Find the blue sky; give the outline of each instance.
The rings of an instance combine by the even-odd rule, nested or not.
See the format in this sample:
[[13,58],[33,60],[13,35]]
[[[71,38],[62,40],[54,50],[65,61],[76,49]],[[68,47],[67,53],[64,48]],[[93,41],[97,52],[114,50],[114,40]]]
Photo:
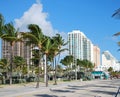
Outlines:
[[73,30],[79,30],[83,32],[93,43],[93,44],[98,45],[101,50],[101,53],[106,50],[109,50],[113,56],[120,60],[120,52],[117,51],[119,48],[116,42],[120,40],[119,37],[113,37],[112,35],[115,33],[120,31],[120,20],[111,17],[111,16],[114,12],[114,11],[120,7],[120,0],[0,0],[0,13],[4,16],[5,20],[5,23],[12,22],[13,22],[16,28],[20,28],[20,31],[27,31],[27,24],[34,23],[38,24],[42,29],[45,34],[49,35],[53,35],[58,32],[65,38],[67,39],[67,33],[72,31]]

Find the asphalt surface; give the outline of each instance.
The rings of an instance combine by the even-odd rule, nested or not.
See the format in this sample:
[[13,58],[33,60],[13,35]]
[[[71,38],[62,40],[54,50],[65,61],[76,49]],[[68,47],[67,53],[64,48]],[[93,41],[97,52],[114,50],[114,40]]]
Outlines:
[[111,80],[100,80],[84,81],[80,81],[64,82],[58,82],[58,84],[57,85],[49,84],[48,87],[45,87],[45,83],[40,83],[40,87],[38,88],[36,88],[36,83],[26,84],[6,86],[0,86],[0,97],[120,97],[120,93],[119,89],[120,85],[120,79],[115,79]]

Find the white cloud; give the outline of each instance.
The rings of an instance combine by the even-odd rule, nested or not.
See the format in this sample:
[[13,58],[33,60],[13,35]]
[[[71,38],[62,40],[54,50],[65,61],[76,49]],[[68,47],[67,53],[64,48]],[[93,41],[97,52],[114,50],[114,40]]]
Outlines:
[[[48,13],[44,12],[43,11],[43,6],[40,2],[39,0],[36,0],[36,3],[31,6],[26,12],[24,12],[23,16],[18,19],[15,19],[15,28],[19,28],[19,31],[24,32],[28,31],[27,27],[29,23],[30,24],[35,24],[39,25],[39,26],[42,30],[42,31],[45,35],[52,36],[53,36],[57,33],[59,33],[59,31],[54,29],[53,28],[51,22],[47,20],[48,18]],[[60,31],[60,35],[61,35],[64,40],[65,38],[65,43],[67,40],[67,33],[61,32]],[[62,59],[63,57],[64,56],[68,53],[66,52],[65,52],[61,54]]]
[[27,26],[29,24],[35,24],[39,25],[39,26],[42,30],[44,34],[49,35],[50,35],[50,36],[54,34],[54,32],[51,22],[47,20],[48,16],[48,13],[43,12],[43,7],[39,0],[35,1],[38,2],[34,4],[25,12],[24,12],[23,16],[18,19],[15,19],[15,27],[18,28],[19,28],[19,30],[24,32],[27,31],[28,31]]

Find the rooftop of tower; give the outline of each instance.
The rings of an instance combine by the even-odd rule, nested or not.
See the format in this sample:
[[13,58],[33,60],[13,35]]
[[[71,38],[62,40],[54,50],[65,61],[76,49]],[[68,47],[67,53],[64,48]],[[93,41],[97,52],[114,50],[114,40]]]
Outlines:
[[76,33],[80,33],[84,36],[86,37],[86,35],[82,32],[79,30],[73,30],[72,32],[68,32],[68,34]]
[[91,41],[89,38],[87,38],[85,34],[79,30],[73,30],[70,32],[67,33],[70,34],[74,34],[78,33],[79,35],[79,33],[83,36],[88,39],[88,41],[92,42]]

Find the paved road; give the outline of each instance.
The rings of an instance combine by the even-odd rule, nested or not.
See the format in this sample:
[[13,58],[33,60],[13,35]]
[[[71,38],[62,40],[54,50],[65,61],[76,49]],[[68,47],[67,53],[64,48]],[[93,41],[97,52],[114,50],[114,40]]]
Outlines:
[[[35,84],[25,85],[16,85],[18,86],[14,85],[13,86],[1,87],[0,90],[0,97],[115,97],[116,93],[117,93],[118,89],[120,86],[120,79],[114,79],[112,80],[101,80],[85,81],[78,81],[63,83],[58,83],[58,85],[53,85],[51,84],[47,87],[44,86],[46,85],[42,83],[40,86],[40,88],[35,88]],[[119,92],[117,97],[120,97],[120,93]]]

